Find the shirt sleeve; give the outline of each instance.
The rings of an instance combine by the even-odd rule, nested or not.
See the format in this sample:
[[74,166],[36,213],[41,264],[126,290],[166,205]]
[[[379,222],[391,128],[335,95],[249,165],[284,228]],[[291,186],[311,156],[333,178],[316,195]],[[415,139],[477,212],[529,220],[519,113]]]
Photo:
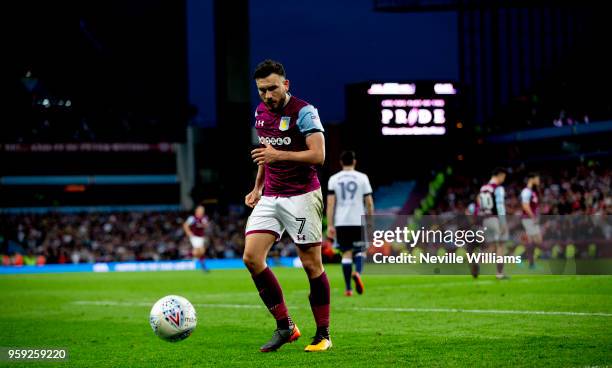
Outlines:
[[306,136],[318,132],[324,132],[322,124],[319,117],[317,109],[310,105],[305,106],[299,111],[297,124],[299,128],[301,133]]
[[522,204],[529,204],[531,199],[531,191],[525,188],[525,189],[522,190],[521,195],[521,200]]
[[498,186],[495,190],[494,195],[495,193],[495,198],[496,202],[497,210],[499,216],[504,216],[506,215],[505,202],[505,191],[503,187],[502,186]]
[[195,222],[195,220],[194,216],[189,216],[186,221],[187,225],[190,226]]

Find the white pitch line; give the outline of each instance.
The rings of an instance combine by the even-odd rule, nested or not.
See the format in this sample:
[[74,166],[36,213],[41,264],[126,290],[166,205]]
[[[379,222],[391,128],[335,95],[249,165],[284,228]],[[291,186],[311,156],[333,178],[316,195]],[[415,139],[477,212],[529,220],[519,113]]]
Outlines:
[[[152,303],[140,302],[129,302],[107,301],[102,300],[100,301],[74,301],[73,304],[83,305],[106,306],[119,306],[123,307],[134,306],[141,307],[148,306],[152,306]],[[260,305],[244,304],[219,304],[193,303],[194,306],[201,307],[216,307],[220,308],[241,309],[253,309],[264,308]]]
[[398,289],[402,289],[425,288],[433,288],[440,287],[438,288],[449,287],[461,286],[484,285],[489,285],[499,283],[499,281],[491,280],[469,280],[467,281],[452,282],[440,283],[411,283],[392,285],[385,285],[375,286],[376,290]]
[[[461,313],[484,314],[507,314],[530,315],[570,316],[585,316],[612,317],[612,313],[594,312],[547,311],[514,310],[476,309],[440,308],[412,308],[390,307],[354,307],[352,308],[343,308],[343,310],[366,312],[392,312],[415,313]],[[152,303],[138,302],[97,301],[76,301],[72,304],[87,305],[114,306],[150,306]],[[215,304],[195,303],[194,305],[198,307],[224,308],[235,309],[262,309],[264,306],[249,304]],[[291,306],[291,309],[299,309],[302,307]]]
[[353,310],[364,311],[399,312],[427,312],[450,313],[464,313],[487,314],[510,314],[533,315],[551,315],[574,316],[591,316],[612,317],[612,313],[588,312],[549,311],[512,310],[491,310],[469,309],[439,308],[396,308],[374,307],[364,307],[360,308],[353,308]]
[[[464,281],[437,283],[424,283],[416,282],[393,285],[377,285],[376,290],[386,289],[427,288],[440,288],[460,286],[471,286],[490,285],[503,283],[505,281],[495,280],[474,280],[468,279]],[[554,279],[542,278],[522,278],[520,279],[512,280],[512,283],[534,283],[557,282],[567,282],[567,279],[558,278]],[[579,280],[579,279],[573,277],[572,281]]]

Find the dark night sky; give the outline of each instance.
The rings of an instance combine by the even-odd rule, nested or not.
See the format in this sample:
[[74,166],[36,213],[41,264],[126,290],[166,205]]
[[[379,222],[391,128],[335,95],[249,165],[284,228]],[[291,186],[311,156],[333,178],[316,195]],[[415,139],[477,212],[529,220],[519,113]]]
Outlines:
[[[457,18],[454,12],[434,13],[378,13],[372,11],[372,0],[338,0],[282,1],[250,0],[251,25],[251,67],[266,58],[277,59],[285,65],[295,95],[312,103],[317,107],[324,123],[344,120],[344,84],[368,80],[390,80],[435,79],[454,80],[458,79],[457,31]],[[208,2],[188,0],[188,9],[190,93],[192,102],[199,106],[204,125],[212,126],[215,119],[214,110],[208,107],[215,105],[212,5]],[[257,95],[254,87],[252,93],[253,104],[257,103]]]

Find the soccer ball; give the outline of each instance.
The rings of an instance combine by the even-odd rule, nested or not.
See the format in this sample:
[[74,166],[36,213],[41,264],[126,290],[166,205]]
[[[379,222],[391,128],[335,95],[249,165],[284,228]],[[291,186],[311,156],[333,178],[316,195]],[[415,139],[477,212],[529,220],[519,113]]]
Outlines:
[[188,300],[183,297],[175,295],[169,295],[162,298],[155,303],[150,313],[150,325],[157,336],[166,341],[175,342],[183,340],[190,336],[197,324],[197,319],[195,310],[193,306]]

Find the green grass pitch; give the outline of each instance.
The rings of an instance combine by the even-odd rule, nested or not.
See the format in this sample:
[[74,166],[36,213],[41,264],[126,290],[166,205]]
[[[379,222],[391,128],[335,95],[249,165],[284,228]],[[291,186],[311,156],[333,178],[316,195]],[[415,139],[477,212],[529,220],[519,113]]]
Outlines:
[[[365,275],[366,293],[362,296],[344,297],[340,267],[332,264],[326,268],[332,283],[332,350],[324,353],[306,353],[302,350],[316,330],[308,302],[308,284],[303,270],[275,268],[291,313],[303,334],[302,338],[274,353],[260,353],[257,348],[270,337],[275,324],[262,304],[246,270],[220,270],[206,274],[199,272],[161,272],[139,273],[14,275],[0,277],[1,300],[0,347],[64,347],[69,349],[70,359],[66,362],[0,362],[2,366],[139,367],[220,366],[289,367],[368,367],[398,365],[404,366],[517,367],[603,367],[612,365],[612,276],[516,276],[509,280],[498,281],[492,276],[483,276],[476,281],[466,276]],[[198,327],[191,337],[179,343],[164,342],[154,335],[148,323],[149,310],[157,299],[168,294],[182,295],[194,303],[198,316]]]

